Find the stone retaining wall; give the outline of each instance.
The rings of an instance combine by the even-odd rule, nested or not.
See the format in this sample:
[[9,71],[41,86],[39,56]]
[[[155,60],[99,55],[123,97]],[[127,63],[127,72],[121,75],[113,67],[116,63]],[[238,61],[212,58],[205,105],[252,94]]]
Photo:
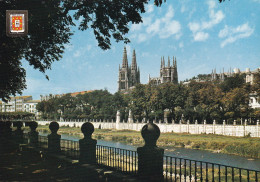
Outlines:
[[[257,125],[235,125],[235,123],[232,125],[226,125],[224,121],[223,124],[205,124],[207,123],[201,124],[179,124],[173,123],[175,124],[169,123],[171,124],[163,123],[156,123],[160,129],[161,133],[170,132],[180,133],[201,134],[205,133],[208,134],[215,134],[233,136],[240,136],[240,137],[249,135],[252,137],[260,137],[260,129],[259,122],[257,122]],[[79,127],[85,122],[91,122],[94,126],[95,128],[108,129],[127,130],[131,130],[140,131],[141,129],[145,124],[146,123],[122,123],[117,121],[115,122],[109,122],[103,121],[103,122],[96,120],[76,120],[74,121],[60,121],[58,122],[60,126]],[[45,125],[50,123],[52,121],[37,121],[39,125]]]

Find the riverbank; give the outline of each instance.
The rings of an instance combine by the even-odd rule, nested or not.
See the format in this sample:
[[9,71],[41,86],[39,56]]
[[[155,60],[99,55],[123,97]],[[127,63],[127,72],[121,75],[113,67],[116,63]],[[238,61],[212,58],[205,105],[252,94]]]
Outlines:
[[[232,154],[247,157],[260,158],[260,138],[244,137],[237,137],[208,134],[195,135],[191,134],[164,133],[161,133],[160,137],[157,143],[159,147],[170,149],[173,147],[180,147],[196,149],[203,150],[208,150],[212,152],[221,153]],[[93,138],[98,139],[121,142],[132,145],[139,146],[143,145],[144,143],[140,132],[125,130],[94,129]],[[68,134],[76,136],[83,138],[80,128],[61,127],[57,133],[64,134]],[[38,130],[45,133],[50,133],[48,126],[39,126]]]

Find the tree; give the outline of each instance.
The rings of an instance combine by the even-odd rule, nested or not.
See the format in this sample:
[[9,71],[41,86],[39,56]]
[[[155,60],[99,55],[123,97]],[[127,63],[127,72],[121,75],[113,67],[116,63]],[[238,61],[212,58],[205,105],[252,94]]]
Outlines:
[[[249,95],[248,91],[244,88],[235,88],[226,93],[223,99],[224,108],[226,119],[237,119],[241,117],[248,117],[250,111],[249,106]],[[233,118],[230,118],[231,117]]]
[[[0,98],[6,102],[10,95],[21,94],[22,90],[26,88],[25,78],[26,72],[21,63],[22,58],[27,60],[31,66],[43,73],[48,69],[51,69],[51,64],[55,61],[59,61],[64,51],[64,46],[69,40],[72,34],[71,26],[75,26],[74,20],[79,20],[80,16],[82,19],[78,27],[81,30],[92,29],[100,47],[103,49],[109,49],[111,44],[110,40],[112,36],[117,42],[122,41],[128,44],[129,40],[125,35],[129,32],[129,22],[137,24],[142,22],[141,13],[145,12],[144,6],[149,0],[138,0],[131,1],[119,0],[113,1],[101,0],[97,1],[67,0],[22,0],[4,0],[0,2],[0,22],[2,22],[0,37],[0,71],[1,75],[0,88]],[[6,36],[6,31],[5,18],[6,10],[16,10],[28,10],[28,19],[29,29],[28,36],[12,38]],[[161,5],[160,1],[157,5]]]
[[259,99],[260,97],[260,72],[255,74],[254,73],[254,78],[252,91],[256,92],[258,96]]
[[235,74],[234,76],[226,78],[220,85],[220,87],[223,91],[224,92],[228,92],[233,89],[236,88],[240,88],[244,86],[245,84],[245,74]]
[[[151,0],[133,0],[129,1],[123,0],[114,0],[110,1],[106,0],[28,0],[0,0],[0,22],[2,22],[0,30],[0,71],[1,75],[0,86],[0,98],[5,101],[10,98],[10,95],[22,94],[22,92],[26,87],[26,72],[21,63],[22,58],[28,61],[31,66],[43,73],[45,73],[47,69],[51,69],[51,64],[55,61],[59,61],[64,51],[64,45],[68,43],[72,34],[71,26],[75,26],[75,20],[82,18],[78,27],[82,31],[91,28],[98,42],[99,47],[105,50],[110,48],[112,38],[117,42],[122,41],[126,43],[131,42],[126,36],[129,30],[129,23],[137,24],[142,22],[141,14],[146,12],[144,6]],[[28,17],[29,29],[28,36],[24,37],[11,38],[6,36],[6,31],[5,16],[6,10],[28,10]],[[160,6],[167,0],[154,0],[155,6]],[[221,3],[223,0],[219,0]]]

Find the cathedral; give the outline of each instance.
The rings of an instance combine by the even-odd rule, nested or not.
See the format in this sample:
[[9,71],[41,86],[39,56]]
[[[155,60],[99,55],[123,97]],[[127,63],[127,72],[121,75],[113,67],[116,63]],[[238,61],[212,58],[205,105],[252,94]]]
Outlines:
[[[136,57],[135,50],[133,52],[132,59],[132,63],[130,66],[128,65],[127,52],[125,46],[124,48],[122,66],[119,65],[118,86],[118,91],[127,92],[125,91],[131,90],[135,86],[140,83],[140,72],[139,67],[137,67]],[[149,83],[153,85],[158,85],[164,83],[171,82],[175,84],[178,84],[178,79],[177,64],[176,57],[172,59],[173,65],[170,64],[170,59],[168,56],[168,63],[166,66],[165,63],[164,56],[161,60],[160,73],[160,77],[158,77],[150,78],[150,74],[149,77]]]
[[158,77],[150,78],[150,74],[149,77],[149,83],[153,85],[158,85],[162,83],[164,83],[171,82],[176,84],[178,83],[178,79],[177,64],[176,57],[174,58],[173,56],[173,63],[172,67],[170,63],[170,59],[168,56],[168,62],[167,66],[165,66],[165,62],[164,58],[165,57],[161,58],[160,75],[160,77]]
[[133,88],[134,88],[134,86],[140,83],[140,72],[139,67],[137,67],[136,57],[135,50],[133,50],[132,61],[132,63],[129,67],[128,63],[126,47],[124,47],[124,51],[123,56],[122,66],[119,65],[119,69],[118,84],[118,90],[121,91],[127,91]]

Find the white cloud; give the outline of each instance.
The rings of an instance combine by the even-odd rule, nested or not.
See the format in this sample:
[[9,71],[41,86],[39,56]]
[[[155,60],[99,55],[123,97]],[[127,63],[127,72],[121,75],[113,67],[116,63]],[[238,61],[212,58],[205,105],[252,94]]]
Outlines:
[[184,47],[184,43],[182,42],[179,43],[179,48],[183,48]]
[[147,5],[147,7],[146,12],[149,13],[153,12],[154,8],[154,5],[152,4],[151,4]]
[[198,23],[192,22],[194,23],[189,23],[188,25],[189,29],[193,32],[197,32],[200,28],[200,24]]
[[218,24],[223,20],[225,16],[223,12],[220,10],[216,12],[215,13],[216,2],[212,0],[211,0],[207,2],[209,11],[209,19],[208,21],[196,22],[190,22],[188,25],[189,28],[192,32],[194,41],[204,41],[208,39],[209,35],[209,34],[204,31],[210,29],[213,27]]
[[175,38],[177,38],[181,35],[180,31],[181,29],[181,25],[178,21],[174,20],[173,19],[174,15],[174,11],[172,6],[169,6],[168,10],[165,15],[165,16],[160,19],[157,19],[152,23],[147,26],[146,31],[149,34],[155,35],[156,33],[161,38],[167,38],[173,35],[175,35]]
[[197,41],[204,41],[208,39],[209,35],[208,33],[202,32],[196,32],[194,35],[194,40]]
[[145,17],[143,18],[143,22],[140,26],[136,25],[132,25],[130,30],[135,32],[131,36],[131,38],[135,38],[139,44],[140,43],[143,42],[156,35],[163,39],[166,38],[173,36],[177,39],[182,35],[181,32],[181,24],[177,21],[173,19],[174,15],[174,10],[172,6],[170,4],[167,11],[162,18],[157,18],[153,20],[153,16]]
[[131,29],[133,31],[137,31],[141,30],[142,26],[142,24],[132,24]]
[[260,3],[260,0],[253,0],[253,2],[255,2]]
[[131,46],[129,45],[125,45],[127,53],[128,59],[131,57]]
[[139,43],[143,42],[147,40],[147,35],[142,33],[138,35],[137,43],[138,42]]
[[212,0],[208,1],[207,3],[209,7],[209,9],[214,9],[216,5],[216,2]]
[[180,35],[181,26],[179,22],[174,20],[172,21],[171,21],[167,24],[159,35],[162,38],[166,38],[171,37],[169,36],[176,34],[177,36],[179,32]]
[[161,20],[157,19],[156,21],[147,27],[146,32],[150,34],[151,33],[158,33],[160,29]]
[[183,4],[181,7],[181,13],[184,13],[186,10],[186,8]]
[[249,23],[245,23],[243,24],[238,26],[234,28],[235,27],[230,27],[226,25],[224,28],[225,29],[220,30],[219,34],[219,38],[224,38],[224,39],[221,44],[222,49],[226,44],[232,43],[240,39],[248,37],[252,35],[254,31],[254,28],[252,28],[247,24]]
[[83,56],[86,52],[86,51],[90,51],[92,48],[92,46],[90,45],[85,46],[87,47],[82,47],[75,51],[73,55],[75,57],[79,57]]
[[70,44],[65,44],[65,46],[64,46],[66,50],[71,51],[74,49],[74,45]]

